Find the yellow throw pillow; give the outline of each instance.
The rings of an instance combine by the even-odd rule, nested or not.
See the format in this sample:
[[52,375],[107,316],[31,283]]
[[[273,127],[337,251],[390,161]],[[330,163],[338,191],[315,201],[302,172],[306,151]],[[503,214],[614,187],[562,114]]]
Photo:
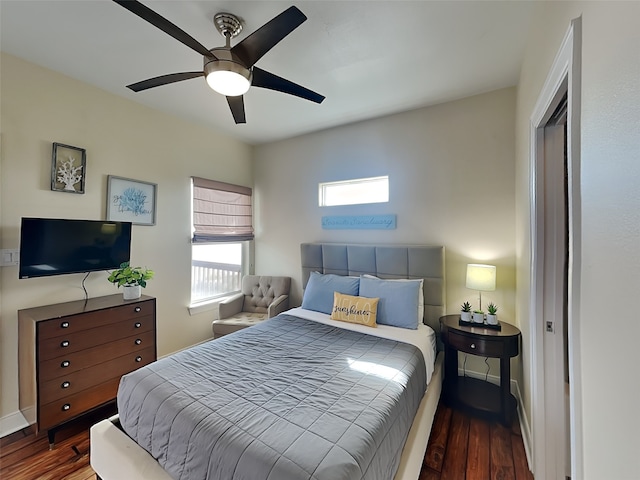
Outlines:
[[334,302],[330,319],[369,326],[376,327],[377,306],[380,298],[372,298],[353,296],[334,292]]

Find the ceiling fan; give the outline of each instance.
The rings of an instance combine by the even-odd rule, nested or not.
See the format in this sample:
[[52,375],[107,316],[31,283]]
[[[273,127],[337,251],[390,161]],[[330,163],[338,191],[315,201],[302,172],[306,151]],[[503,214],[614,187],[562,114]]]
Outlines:
[[225,46],[208,49],[181,29],[160,15],[136,0],[113,0],[120,5],[202,55],[204,59],[203,71],[183,72],[164,75],[141,81],[126,87],[136,92],[198,77],[204,77],[211,88],[226,96],[235,124],[246,123],[243,95],[251,86],[269,89],[292,95],[318,103],[322,102],[325,97],[304,87],[255,66],[256,62],[273,47],[308,18],[296,7],[292,6],[268,22],[232,48],[229,41],[243,29],[240,19],[230,13],[217,13],[213,19],[217,29],[225,38]]

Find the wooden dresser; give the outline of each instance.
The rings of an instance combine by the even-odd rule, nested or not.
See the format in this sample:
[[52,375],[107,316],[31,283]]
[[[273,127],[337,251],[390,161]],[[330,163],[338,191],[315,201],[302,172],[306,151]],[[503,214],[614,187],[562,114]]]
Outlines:
[[19,406],[26,418],[33,418],[35,407],[36,432],[47,430],[51,447],[53,444],[56,427],[91,410],[115,400],[121,376],[156,360],[156,298],[143,295],[140,299],[125,301],[120,293],[114,295],[31,308],[18,311],[19,327]]

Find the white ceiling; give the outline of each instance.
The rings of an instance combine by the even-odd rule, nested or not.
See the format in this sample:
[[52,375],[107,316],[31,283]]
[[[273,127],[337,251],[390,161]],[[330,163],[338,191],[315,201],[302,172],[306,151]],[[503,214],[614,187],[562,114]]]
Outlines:
[[[210,90],[202,77],[137,93],[130,92],[125,85],[164,74],[202,69],[202,56],[110,0],[0,0],[0,47],[3,51],[148,106],[201,123],[251,144],[259,144],[325,128],[456,99],[516,84],[534,1],[332,1],[298,0],[295,4],[309,19],[258,61],[257,66],[311,89],[327,97],[321,105],[270,90],[253,88],[245,95],[246,125],[235,125],[224,97]],[[244,30],[231,44],[236,43],[294,3],[277,1],[189,0],[159,1],[143,0],[145,4],[178,26],[208,48],[224,45],[224,40],[213,26],[213,16],[222,10],[243,18]]]

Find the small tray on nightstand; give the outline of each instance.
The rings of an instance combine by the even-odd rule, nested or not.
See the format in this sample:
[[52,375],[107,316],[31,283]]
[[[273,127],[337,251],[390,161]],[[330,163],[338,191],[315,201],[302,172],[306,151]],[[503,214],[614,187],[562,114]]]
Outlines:
[[489,324],[485,321],[482,323],[477,323],[472,321],[470,322],[463,321],[462,319],[459,319],[459,325],[468,327],[485,328],[499,331],[502,329],[501,325],[499,321],[496,325],[490,324]]

